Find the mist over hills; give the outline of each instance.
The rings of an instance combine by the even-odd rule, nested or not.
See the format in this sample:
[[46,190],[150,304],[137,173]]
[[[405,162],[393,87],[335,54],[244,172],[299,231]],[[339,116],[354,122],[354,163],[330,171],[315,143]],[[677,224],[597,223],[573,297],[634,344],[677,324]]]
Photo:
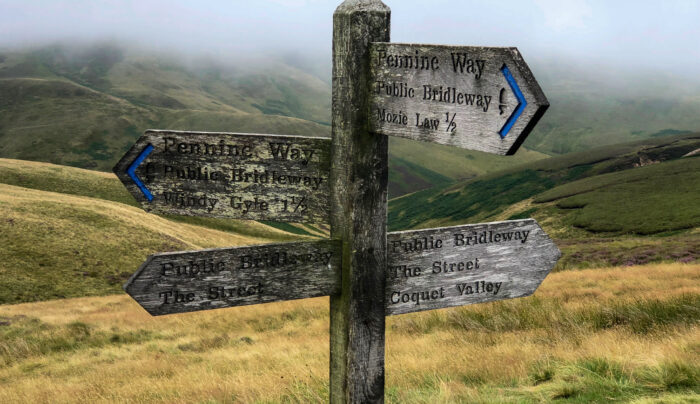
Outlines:
[[[277,129],[280,122],[291,123],[283,117],[303,119],[284,132],[298,134],[299,130],[312,134],[327,135],[330,118],[330,62],[291,53],[223,61],[212,58],[187,58],[133,48],[114,42],[87,45],[56,44],[27,50],[0,51],[0,77],[2,81],[0,131],[0,154],[5,157],[38,158],[27,146],[4,139],[16,131],[26,135],[28,129],[53,126],[57,133],[65,123],[55,120],[54,113],[74,121],[78,118],[89,126],[100,122],[100,130],[139,133],[147,126],[196,129],[206,126],[206,130],[229,130],[241,126],[268,130]],[[640,69],[624,73],[596,63],[584,65],[562,58],[550,58],[530,60],[532,69],[552,105],[524,146],[548,154],[559,154],[658,135],[664,131],[692,131],[700,129],[700,83],[691,78],[675,76],[669,73]],[[86,144],[66,150],[67,154],[90,154],[90,148],[105,149],[120,147],[94,134]],[[63,96],[72,97],[71,105],[36,105],[35,100]],[[86,166],[76,157],[63,163]],[[120,116],[112,122],[107,116],[119,112]],[[36,137],[42,138],[42,131],[32,131]],[[31,78],[45,81],[20,81]]]
[[669,72],[659,71],[631,65],[624,71],[597,64],[580,64],[551,57],[544,60],[535,60],[530,66],[552,105],[524,144],[531,149],[550,154],[562,154],[581,151],[605,145],[639,140],[673,134],[698,131],[700,126],[700,82],[695,77],[675,75]]
[[[156,128],[180,130],[267,133],[313,136],[330,136],[330,76],[326,81],[317,75],[324,70],[312,61],[286,53],[277,59],[267,57],[240,61],[236,64],[208,59],[191,59],[128,48],[114,43],[101,43],[89,46],[55,45],[23,51],[0,52],[0,157],[30,160],[108,171],[146,128]],[[441,146],[392,138],[390,194],[395,196],[458,179],[470,178],[486,172],[545,157],[540,153],[524,150],[514,159],[464,150],[450,150]],[[426,155],[440,156],[436,159],[420,158]]]

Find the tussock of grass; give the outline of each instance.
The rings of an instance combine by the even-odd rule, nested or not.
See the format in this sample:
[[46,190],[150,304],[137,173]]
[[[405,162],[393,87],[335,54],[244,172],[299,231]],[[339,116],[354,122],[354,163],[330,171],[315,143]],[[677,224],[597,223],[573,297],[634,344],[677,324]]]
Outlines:
[[[590,357],[578,360],[572,363],[562,362],[549,364],[547,370],[549,376],[541,380],[534,379],[535,390],[539,395],[552,400],[565,400],[572,403],[611,402],[626,402],[640,396],[652,396],[679,391],[698,391],[700,387],[700,366],[674,361],[665,361],[652,366],[627,367],[622,363],[599,357]],[[536,366],[533,370],[537,376],[542,371]]]
[[158,334],[148,330],[120,330],[116,327],[109,330],[95,330],[93,326],[80,321],[73,321],[66,324],[55,325],[36,318],[20,315],[0,319],[5,325],[0,327],[0,367],[6,367],[25,360],[31,358],[59,353],[67,353],[94,348],[102,348],[108,346],[118,346],[125,344],[145,343],[159,338]]

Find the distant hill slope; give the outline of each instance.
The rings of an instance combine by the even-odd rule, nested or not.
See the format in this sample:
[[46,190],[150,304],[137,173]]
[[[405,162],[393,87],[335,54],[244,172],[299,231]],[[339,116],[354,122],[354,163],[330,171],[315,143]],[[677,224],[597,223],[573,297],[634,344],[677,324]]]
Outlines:
[[522,148],[513,156],[502,156],[441,145],[404,139],[390,136],[389,155],[389,193],[391,198],[423,189],[450,184],[457,180],[471,179],[478,176],[546,158],[545,154]]
[[[269,61],[268,67],[256,70],[206,64],[191,68],[173,59],[129,53],[119,46],[102,45],[81,49],[62,46],[47,47],[28,52],[7,54],[0,58],[0,157],[38,161],[108,171],[145,129],[156,128],[180,130],[270,133],[311,136],[330,136],[330,85],[316,77],[278,61]],[[472,178],[483,173],[546,157],[542,154],[523,150],[515,157],[503,157],[392,138],[390,163],[391,175],[390,194],[396,196],[459,179]]]
[[665,71],[650,71],[641,66],[627,65],[617,69],[595,62],[577,63],[562,56],[553,58],[532,61],[531,67],[550,102],[551,106],[525,143],[528,148],[549,154],[563,154],[591,149],[606,145],[616,144],[669,135],[696,132],[700,131],[700,81],[693,75],[673,75]]
[[[550,190],[546,195],[559,195],[552,188],[569,184],[567,189],[577,187],[570,183],[588,177],[586,184],[600,184],[604,181],[609,186],[634,178],[641,179],[638,167],[678,159],[700,147],[700,133],[654,139],[596,149],[589,151],[554,157],[480,177],[475,180],[459,182],[443,188],[436,188],[393,199],[390,204],[390,221],[392,229],[402,229],[428,226],[434,223],[455,223],[465,220],[481,220],[496,216],[512,205]],[[689,158],[677,163],[682,166],[687,165],[686,177],[691,177],[699,174],[694,169],[698,159]],[[600,176],[607,173],[619,173],[613,179]],[[656,173],[656,167],[646,168],[640,170],[650,170],[649,175]],[[689,188],[700,196],[700,186]],[[678,168],[673,175],[683,174],[683,168]]]
[[[643,253],[650,261],[661,256],[683,260],[700,259],[700,157],[697,152],[700,147],[700,133],[666,137],[624,144],[551,158],[444,187],[419,192],[391,200],[389,207],[389,225],[391,230],[432,227],[489,221],[535,217],[550,235],[564,244],[578,244],[579,251],[569,250],[571,254],[580,253],[580,259],[596,259],[581,252],[580,248],[635,248],[644,245],[651,248]],[[615,246],[610,240],[637,236],[637,241]],[[660,235],[657,239],[645,238],[646,235]],[[603,263],[617,264],[599,257]]]

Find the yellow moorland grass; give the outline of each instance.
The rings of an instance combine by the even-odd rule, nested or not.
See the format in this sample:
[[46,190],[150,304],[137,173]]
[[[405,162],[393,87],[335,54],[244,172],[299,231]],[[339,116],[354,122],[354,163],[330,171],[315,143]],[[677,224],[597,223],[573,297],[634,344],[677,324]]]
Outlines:
[[[700,265],[667,264],[632,267],[559,272],[549,276],[534,296],[501,302],[390,317],[387,322],[387,401],[398,403],[473,402],[478,403],[593,402],[688,403],[699,399],[700,325]],[[323,298],[152,318],[125,295],[0,306],[0,402],[183,402],[220,403],[323,402],[328,400],[328,298]]]

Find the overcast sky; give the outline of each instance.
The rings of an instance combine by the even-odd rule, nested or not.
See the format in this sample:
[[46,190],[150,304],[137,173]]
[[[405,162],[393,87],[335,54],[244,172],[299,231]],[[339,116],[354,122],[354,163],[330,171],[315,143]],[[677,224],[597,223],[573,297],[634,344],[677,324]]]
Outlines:
[[[517,46],[526,58],[572,57],[583,62],[590,62],[592,67],[609,64],[623,70],[637,66],[695,75],[700,71],[700,1],[696,0],[512,0],[385,0],[392,10],[392,41],[468,45]],[[0,47],[11,47],[77,39],[90,41],[112,39],[134,42],[148,48],[183,51],[190,55],[206,54],[218,57],[236,59],[241,52],[270,53],[280,50],[316,56],[330,56],[332,23],[331,16],[340,0],[117,0],[0,0]]]

